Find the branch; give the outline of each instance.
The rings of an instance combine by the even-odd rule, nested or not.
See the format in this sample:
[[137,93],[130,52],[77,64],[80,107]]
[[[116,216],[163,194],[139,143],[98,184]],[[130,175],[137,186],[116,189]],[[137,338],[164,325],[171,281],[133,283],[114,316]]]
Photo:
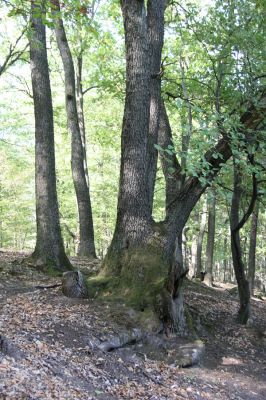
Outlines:
[[[242,218],[235,228],[232,229],[232,233],[233,231],[234,233],[240,230],[245,224],[252,213],[253,212],[257,197],[257,183],[256,174],[254,171],[252,174],[252,184],[253,188],[252,191],[252,195],[249,206],[245,214],[244,214]],[[249,155],[248,158],[252,166],[253,164],[254,166],[254,155]]]
[[19,59],[20,59],[25,52],[29,45],[29,43],[28,43],[24,46],[22,50],[16,50],[19,43],[24,35],[26,31],[25,27],[22,32],[16,40],[14,44],[15,45],[10,44],[9,49],[9,51],[3,63],[0,67],[0,76],[11,66]]
[[[228,134],[224,133],[222,138],[218,142],[218,143],[206,152],[204,156],[205,159],[209,165],[209,175],[205,177],[201,171],[197,177],[189,177],[175,199],[168,205],[168,208],[172,206],[175,202],[185,200],[189,192],[194,199],[195,204],[202,194],[210,184],[218,173],[224,164],[232,156],[232,152],[230,144],[230,137]],[[248,108],[242,115],[240,118],[241,127],[241,131],[246,133],[247,136],[250,131],[254,131],[258,129],[261,123],[265,119],[266,105],[266,91],[265,89],[261,91],[261,95],[256,104],[251,104]],[[202,184],[200,181],[201,176],[207,180],[206,184]],[[217,152],[221,156],[217,158]],[[179,182],[177,180],[177,187]],[[234,111],[230,114],[233,115]]]
[[82,91],[83,96],[84,95],[89,91],[95,88],[99,88],[99,86],[97,85],[93,85],[95,86],[92,86]]

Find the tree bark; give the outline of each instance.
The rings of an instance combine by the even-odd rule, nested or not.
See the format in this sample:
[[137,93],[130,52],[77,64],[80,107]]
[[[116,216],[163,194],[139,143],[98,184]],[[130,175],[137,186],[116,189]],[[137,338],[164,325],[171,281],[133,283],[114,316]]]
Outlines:
[[71,269],[71,265],[65,253],[61,232],[59,220],[59,213],[56,186],[54,143],[53,111],[47,55],[45,27],[41,20],[45,17],[45,2],[31,1],[31,21],[30,52],[31,72],[34,104],[35,126],[35,174],[36,208],[37,234],[36,246],[32,258],[37,265],[42,266],[47,266],[62,270]]
[[228,261],[226,257],[227,249],[227,238],[225,235],[224,242],[223,252],[224,254],[223,265],[224,269],[223,282],[225,283],[230,281],[231,280],[227,279],[227,277]]
[[[167,156],[165,152],[160,152],[160,159],[165,181],[166,188],[165,205],[166,217],[170,213],[171,205],[176,199],[181,188],[182,184],[182,180],[181,167],[177,159],[176,155],[173,150],[172,154],[167,154]],[[173,148],[173,141],[172,132],[166,109],[165,105],[163,100],[161,100],[161,108],[159,125],[158,144],[162,149],[168,149],[170,145]]]
[[252,215],[251,223],[250,236],[249,257],[248,262],[248,278],[250,290],[250,292],[253,296],[254,292],[254,283],[256,267],[256,254],[257,232],[258,222],[259,206],[259,202],[257,201],[253,212]]
[[117,274],[121,273],[121,254],[132,248],[145,245],[152,232],[152,221],[148,194],[147,175],[147,164],[148,154],[147,145],[149,128],[150,108],[150,97],[151,73],[149,43],[147,32],[147,21],[145,5],[144,1],[130,0],[123,0],[121,4],[124,22],[126,54],[126,94],[122,133],[120,179],[116,225],[114,235],[105,260],[109,272]]
[[154,191],[157,168],[157,164],[158,152],[154,145],[158,143],[158,136],[160,115],[161,103],[161,57],[164,38],[164,18],[165,0],[149,0],[147,6],[147,18],[148,40],[150,56],[150,71],[151,75],[150,88],[150,116],[149,123],[148,146],[148,159],[147,163],[148,187],[148,198],[150,210],[150,214],[152,215]]
[[241,183],[241,172],[238,164],[234,164],[234,188],[231,207],[230,221],[231,235],[231,244],[233,264],[238,287],[240,306],[237,319],[239,323],[246,324],[250,315],[250,294],[249,283],[246,278],[245,267],[243,260],[241,248],[240,234],[240,230],[244,225],[253,211],[257,195],[257,188],[255,172],[253,172],[253,191],[251,200],[248,209],[240,221],[239,216],[239,211],[242,192]]
[[[184,178],[182,174],[180,165],[173,154],[173,164],[176,168],[175,172],[169,170],[169,163],[162,168],[166,171],[166,220],[157,224],[152,221],[149,192],[151,187],[148,183],[148,157],[149,147],[147,142],[150,125],[150,105],[152,78],[145,1],[141,0],[121,0],[125,31],[126,59],[126,94],[122,134],[120,180],[116,226],[113,239],[104,262],[105,266],[104,273],[112,277],[119,277],[114,281],[120,283],[119,290],[120,296],[125,286],[127,287],[126,295],[128,300],[134,290],[139,305],[144,298],[141,308],[152,304],[147,297],[158,295],[158,309],[162,311],[161,320],[172,329],[184,331],[184,320],[182,293],[182,281],[187,272],[183,266],[180,250],[180,240],[183,229],[193,208],[211,182],[218,173],[222,166],[231,156],[230,138],[224,131],[220,141],[203,156],[210,167],[206,177],[206,171],[197,171],[197,176]],[[249,110],[242,115],[240,122],[248,128],[255,129],[261,120],[261,110],[257,110],[256,106],[251,106]],[[160,131],[170,128],[163,106],[161,104],[160,123]],[[202,178],[207,179],[208,183],[202,185]],[[163,143],[163,137],[158,143]],[[183,315],[180,319],[177,315]],[[165,138],[169,140],[169,135]]]
[[216,215],[215,214],[216,198],[214,190],[212,190],[209,202],[208,213],[208,236],[207,240],[206,257],[206,274],[204,278],[204,282],[208,285],[212,286],[213,282],[213,265],[215,237],[215,219]]
[[200,227],[198,237],[197,245],[196,262],[196,272],[195,274],[197,278],[201,278],[201,272],[203,272],[202,265],[202,255],[203,241],[205,232],[207,215],[206,202],[204,201],[201,218]]
[[82,51],[77,58],[77,62],[76,83],[76,99],[79,125],[81,138],[83,151],[83,162],[86,181],[87,186],[89,189],[89,182],[88,165],[87,161],[86,140],[85,118],[84,113],[84,99],[82,78],[83,76],[83,58]]
[[[52,0],[52,5],[55,21],[55,32],[57,43],[63,63],[65,79],[65,91],[66,107],[68,126],[71,133],[71,162],[72,174],[77,200],[79,216],[80,242],[79,241],[78,255],[88,257],[96,258],[93,223],[91,204],[88,182],[86,174],[85,153],[86,153],[84,137],[82,141],[82,134],[80,128],[81,121],[78,114],[76,94],[76,90],[75,73],[73,60],[66,35],[62,18],[60,16],[60,6],[58,0]],[[84,120],[82,120],[82,125],[84,128]],[[85,135],[84,130],[83,135]]]

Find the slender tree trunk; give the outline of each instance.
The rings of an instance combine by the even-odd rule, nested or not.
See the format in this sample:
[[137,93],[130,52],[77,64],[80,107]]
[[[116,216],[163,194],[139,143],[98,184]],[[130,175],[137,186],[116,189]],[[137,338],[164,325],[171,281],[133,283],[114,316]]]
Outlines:
[[59,214],[56,185],[54,142],[53,110],[47,56],[45,27],[41,21],[45,16],[45,2],[31,1],[31,23],[30,50],[31,72],[34,104],[35,124],[35,172],[36,206],[37,234],[36,246],[32,258],[37,265],[49,266],[62,270],[70,269],[71,265],[65,253],[61,232],[59,220]]
[[151,85],[150,86],[150,116],[149,123],[148,146],[148,159],[147,164],[148,186],[148,198],[150,210],[150,214],[152,214],[154,191],[157,168],[157,164],[158,152],[154,145],[158,143],[158,136],[160,115],[161,103],[161,58],[164,36],[164,20],[165,0],[148,0],[147,8],[148,34],[148,40],[150,56]]
[[250,290],[250,292],[253,296],[254,292],[254,283],[256,267],[256,251],[257,233],[258,221],[259,207],[259,203],[257,200],[252,216],[250,234],[249,258],[248,261],[248,278]]
[[86,140],[85,118],[84,115],[84,102],[83,85],[82,80],[83,72],[82,74],[83,66],[83,57],[81,53],[77,58],[77,62],[76,83],[76,94],[77,106],[79,125],[80,131],[83,150],[83,162],[86,181],[88,187],[89,189],[89,182],[88,165],[87,161]]
[[[166,215],[169,215],[172,203],[174,202],[177,197],[182,185],[181,167],[174,152],[170,155],[164,152],[160,152],[160,159],[165,180],[166,190],[165,205]],[[161,109],[159,125],[159,129],[158,142],[159,146],[163,149],[168,149],[169,147],[173,148],[173,143],[172,132],[167,113],[163,100],[161,100]]]
[[190,269],[189,275],[192,276],[194,276],[196,271],[197,259],[197,237],[195,236],[194,235],[192,239],[191,250],[191,264],[189,269]]
[[[163,316],[164,329],[174,331],[184,337],[187,332],[187,328],[184,310],[183,291],[182,287],[184,278],[188,272],[188,266],[183,262],[182,247],[182,234],[184,226],[177,227],[176,232],[172,231],[171,236],[165,235],[163,243],[163,249],[164,257],[167,261],[169,265],[169,269],[163,289],[159,295],[160,302]],[[181,167],[173,150],[171,155],[161,152],[160,157],[161,163],[166,185],[166,214],[169,218],[171,215],[170,211],[172,203],[176,200],[182,186],[183,176],[181,173]],[[158,143],[162,149],[167,149],[170,145],[173,149],[172,132],[164,103],[162,101],[160,119]]]
[[227,249],[227,238],[225,235],[224,242],[224,247],[223,245],[224,251],[223,249],[224,256],[223,263],[224,269],[223,282],[226,283],[228,281],[227,276],[228,262],[226,257]]
[[201,278],[201,272],[203,271],[202,266],[202,255],[203,241],[205,232],[207,215],[207,209],[206,201],[204,201],[203,206],[201,218],[199,234],[198,235],[197,247],[196,260],[196,272],[195,274],[197,278]]
[[[84,119],[80,120],[77,107],[76,92],[75,73],[73,60],[66,35],[64,27],[63,21],[59,14],[60,8],[58,0],[51,0],[55,18],[55,32],[57,43],[63,63],[65,78],[65,92],[68,126],[71,133],[72,142],[71,147],[71,163],[73,180],[76,194],[79,216],[80,241],[77,255],[95,258],[96,256],[94,240],[94,234],[92,212],[91,205],[88,182],[88,175],[86,172],[87,167],[85,162],[86,158],[84,122]],[[80,129],[80,121],[82,124],[83,132]]]
[[253,171],[253,192],[249,207],[241,220],[239,220],[239,214],[242,191],[241,184],[241,173],[239,169],[239,165],[234,163],[234,188],[231,207],[230,223],[231,231],[231,244],[233,263],[236,279],[237,280],[240,303],[240,307],[238,313],[238,322],[242,324],[246,324],[250,315],[250,294],[249,283],[246,278],[245,267],[243,260],[241,248],[240,234],[240,230],[244,225],[253,211],[257,194],[256,174]]
[[216,214],[215,216],[216,196],[214,190],[212,190],[209,202],[208,213],[208,236],[207,240],[206,257],[206,274],[204,280],[205,283],[211,286],[212,286],[213,282],[213,261],[214,255],[215,233],[215,220]]
[[185,102],[185,106],[187,111],[187,117],[186,115],[184,126],[182,130],[182,150],[181,165],[182,171],[185,171],[187,163],[187,157],[191,138],[193,130],[193,125],[192,108],[191,104],[189,100],[189,96],[186,83],[185,76],[185,72],[186,64],[184,59],[181,54],[180,57],[180,63],[179,61],[181,72],[181,84],[184,98]]

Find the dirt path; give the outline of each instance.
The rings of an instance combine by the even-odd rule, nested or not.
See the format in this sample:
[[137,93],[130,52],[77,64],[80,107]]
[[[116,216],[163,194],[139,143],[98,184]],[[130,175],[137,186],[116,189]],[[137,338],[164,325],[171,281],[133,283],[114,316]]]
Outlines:
[[[15,258],[20,259],[19,255],[5,253],[0,256],[0,334],[5,336],[13,350],[12,357],[0,352],[0,399],[16,400],[59,399],[147,399],[151,400],[178,399],[200,400],[205,399],[225,400],[229,399],[262,400],[266,399],[265,326],[265,301],[252,301],[253,321],[252,327],[242,327],[234,323],[232,318],[237,310],[237,299],[226,291],[217,289],[210,289],[198,284],[187,283],[185,296],[188,305],[198,323],[198,332],[207,347],[201,362],[197,367],[184,369],[176,366],[174,362],[170,365],[163,361],[153,360],[147,355],[145,345],[140,343],[107,353],[100,351],[96,346],[113,335],[121,334],[123,330],[132,328],[131,314],[133,310],[127,310],[122,304],[116,307],[90,300],[75,300],[64,297],[61,293],[60,287],[52,289],[37,289],[36,285],[53,284],[61,281],[57,278],[48,278],[44,275],[33,270],[12,262]],[[164,349],[160,352],[169,355],[170,350]],[[181,340],[175,346],[180,346]]]

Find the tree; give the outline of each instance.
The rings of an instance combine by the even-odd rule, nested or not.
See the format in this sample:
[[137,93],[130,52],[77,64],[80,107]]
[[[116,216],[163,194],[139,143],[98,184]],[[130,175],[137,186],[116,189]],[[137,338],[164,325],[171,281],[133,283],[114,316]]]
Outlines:
[[204,202],[201,216],[199,233],[198,236],[197,246],[196,259],[196,276],[197,278],[201,278],[201,272],[203,272],[202,265],[202,254],[203,240],[205,232],[206,224],[207,211],[206,206],[206,202]]
[[[125,31],[126,57],[127,64],[126,79],[126,95],[122,134],[122,147],[117,221],[113,239],[105,262],[108,268],[114,269],[115,274],[119,274],[123,265],[119,260],[124,249],[130,249],[145,243],[152,231],[151,209],[149,200],[151,195],[148,191],[153,185],[147,185],[148,134],[149,130],[150,106],[151,80],[152,80],[148,31],[148,25],[144,1],[126,1],[121,2]],[[162,10],[164,6],[164,1],[152,1],[147,3],[149,8],[148,17],[152,19],[152,6],[156,6]]]
[[[89,189],[89,183],[86,177],[86,166],[83,164],[86,159],[86,153],[84,135],[82,136],[80,126],[84,127],[84,121],[79,118],[76,95],[75,69],[72,56],[66,35],[62,18],[60,12],[59,0],[52,0],[52,8],[55,20],[55,30],[57,43],[59,48],[64,68],[65,80],[65,95],[68,126],[72,136],[71,155],[71,161],[72,173],[77,200],[79,215],[79,227],[80,233],[78,255],[95,258],[96,256],[94,240],[94,235],[92,211]],[[80,76],[82,67],[81,62],[78,67],[78,71]],[[80,89],[80,80],[77,85]],[[81,103],[79,102],[80,108]]]
[[[232,155],[230,143],[231,137],[219,117],[218,142],[202,156],[200,166],[193,176],[184,176],[181,166],[176,159],[176,169],[170,173],[173,175],[170,185],[175,195],[170,202],[166,204],[166,217],[164,221],[159,223],[154,223],[150,212],[148,199],[150,195],[147,183],[147,166],[148,150],[147,141],[150,115],[149,111],[152,75],[150,70],[149,57],[148,26],[144,1],[126,1],[121,2],[124,20],[127,67],[126,97],[122,136],[121,170],[117,220],[114,236],[105,261],[105,274],[120,278],[120,282],[132,288],[132,296],[141,308],[154,302],[154,293],[158,293],[156,299],[160,314],[165,326],[181,333],[185,331],[182,294],[182,282],[186,272],[183,267],[180,240],[181,234],[191,212],[201,196],[225,163]],[[242,109],[247,110],[240,114],[239,107],[232,113],[239,129],[243,127],[256,130],[262,119],[262,113],[265,107],[265,94],[255,104],[247,105],[243,104]],[[153,2],[162,10],[164,6],[163,2],[150,0],[147,4],[147,17],[149,17],[149,8]],[[175,155],[175,150],[167,148],[162,151]]]
[[[257,182],[256,173],[253,171],[252,175],[253,187],[251,199],[248,208],[241,219],[239,217],[242,192],[241,179],[241,169],[234,159],[234,188],[231,207],[230,221],[231,235],[231,244],[233,264],[238,287],[240,306],[237,319],[242,324],[246,324],[250,315],[250,294],[249,283],[246,277],[245,269],[241,247],[240,234],[241,229],[247,221],[254,208],[257,196]],[[249,159],[252,164],[254,163],[254,156],[249,155]]]
[[250,288],[250,292],[253,296],[254,292],[254,283],[256,267],[256,256],[257,234],[258,223],[259,207],[259,202],[257,199],[254,209],[252,213],[251,223],[250,236],[249,250],[248,267],[248,279]]
[[215,208],[216,204],[216,197],[215,192],[216,191],[212,190],[209,201],[208,214],[208,236],[207,240],[206,257],[206,274],[204,278],[204,282],[211,286],[213,283],[213,260],[214,252],[215,230],[215,222],[216,212]]
[[61,234],[56,186],[54,143],[53,110],[47,57],[45,25],[43,23],[45,16],[45,2],[31,1],[31,8],[30,56],[35,122],[35,169],[36,203],[37,237],[35,249],[31,257],[37,266],[49,266],[61,270],[71,269],[71,265],[65,253],[64,247]]

